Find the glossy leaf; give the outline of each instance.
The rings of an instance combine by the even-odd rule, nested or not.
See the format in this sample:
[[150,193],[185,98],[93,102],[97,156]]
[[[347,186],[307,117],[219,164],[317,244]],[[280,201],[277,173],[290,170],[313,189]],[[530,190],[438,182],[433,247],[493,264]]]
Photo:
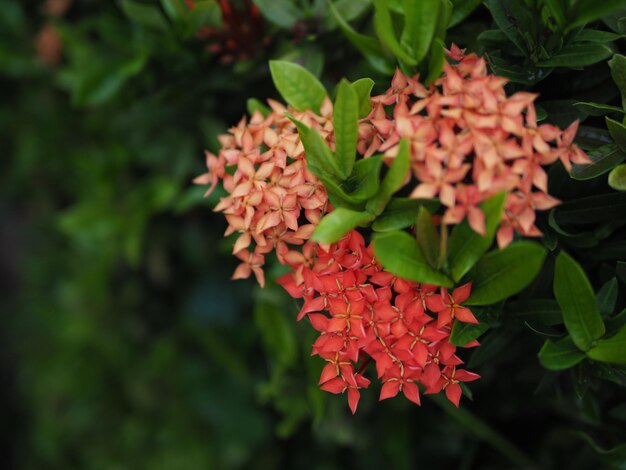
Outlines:
[[584,44],[573,44],[566,46],[557,53],[548,59],[540,61],[536,65],[539,67],[582,67],[594,64],[604,60],[612,55],[612,51],[607,45],[586,43]]
[[556,342],[547,339],[538,354],[541,365],[546,369],[555,371],[568,369],[583,361],[586,357],[584,353],[579,350],[573,342],[571,338],[568,336]]
[[626,152],[626,128],[623,124],[608,117],[605,118],[607,126],[609,132],[616,145],[624,152]]
[[347,180],[342,183],[342,187],[353,198],[361,202],[364,202],[370,199],[378,192],[380,184],[380,179],[379,177],[382,164],[382,156],[375,156],[367,159],[362,159],[356,162],[353,173]]
[[608,105],[600,103],[582,102],[578,102],[573,105],[579,110],[590,116],[603,116],[609,113],[613,113],[614,112],[624,114],[624,110],[616,106]]
[[596,341],[604,335],[605,327],[597,308],[594,293],[585,273],[577,262],[566,253],[562,251],[558,256],[555,264],[554,287],[554,294],[561,308],[565,325],[573,341],[580,350],[588,351]]
[[587,351],[587,356],[592,359],[599,361],[613,364],[626,365],[626,325],[612,337],[605,339],[598,340],[596,345]]
[[528,11],[520,0],[486,0],[485,3],[498,27],[522,53],[527,54],[528,48],[525,40],[522,31],[527,30],[528,16]]
[[596,298],[596,304],[599,312],[602,317],[607,317],[613,313],[616,304],[618,291],[618,283],[617,278],[614,277],[603,285],[598,292]]
[[579,180],[585,180],[592,179],[608,172],[620,163],[626,159],[626,154],[614,144],[608,144],[588,153],[589,158],[593,161],[589,164],[575,164],[572,169],[571,174],[572,178]]
[[372,108],[371,96],[371,92],[374,85],[374,81],[369,78],[362,78],[352,83],[352,86],[356,94],[358,102],[359,109],[358,114],[359,119],[366,117],[370,112]]
[[551,299],[522,299],[511,302],[507,302],[505,314],[515,318],[517,318],[549,326],[562,324],[563,320],[560,308],[557,302]]
[[440,261],[440,242],[441,244],[440,236],[433,222],[431,213],[423,206],[419,210],[416,226],[416,238],[427,260],[431,266],[437,269],[441,268]]
[[620,193],[611,193],[607,194],[602,194],[569,201],[555,208],[554,213],[555,220],[560,224],[593,224],[599,222],[613,220],[622,216],[626,211],[626,194]]
[[412,66],[417,64],[416,60],[404,50],[396,37],[392,20],[384,0],[373,0],[375,8],[374,23],[376,32],[381,41],[389,50],[393,54],[400,60],[406,64]]
[[622,98],[622,107],[626,109],[626,56],[619,54],[615,54],[612,58],[608,63],[611,70],[611,74],[614,81],[620,91]]
[[133,0],[121,0],[120,3],[121,8],[127,17],[138,24],[154,30],[163,31],[167,31],[169,28],[169,24],[163,15],[160,9],[157,5],[152,5],[146,4]]
[[271,109],[267,106],[258,100],[254,98],[249,98],[247,101],[247,110],[249,115],[252,116],[257,110],[265,117],[271,113]]
[[417,242],[412,236],[405,232],[401,231],[396,231],[382,234],[377,234],[374,238],[374,252],[377,260],[389,271],[399,277],[404,279],[411,280],[415,282],[450,287],[454,286],[452,281],[443,274],[430,266]]
[[510,245],[506,248],[494,251],[484,256],[469,273],[468,278],[473,282],[471,295],[463,304],[470,305],[489,305],[505,299],[521,291],[531,283],[542,268],[547,250],[537,243],[522,241]]
[[315,241],[322,243],[334,243],[340,240],[343,236],[357,227],[368,223],[372,221],[374,216],[367,212],[361,212],[350,210],[345,208],[339,207],[328,214],[324,216],[316,228],[312,238]]
[[441,0],[404,0],[404,13],[405,23],[401,38],[401,45],[406,49],[412,52],[412,56],[418,63],[425,57],[429,50],[436,29]]
[[588,42],[601,43],[603,44],[621,39],[625,36],[622,35],[606,31],[587,29],[586,28],[581,31],[574,37],[573,42]]
[[378,216],[376,220],[372,225],[372,229],[379,232],[389,232],[405,228],[414,225],[419,212],[420,207],[424,206],[431,212],[436,211],[439,206],[438,200],[434,199],[420,199],[398,198],[392,198],[382,213]]
[[499,193],[481,204],[480,208],[483,212],[485,216],[485,226],[486,230],[485,237],[473,231],[466,220],[453,228],[449,241],[448,256],[452,278],[457,282],[467,273],[489,248],[493,242],[497,228],[501,219],[505,201],[506,193]]
[[274,60],[270,62],[270,70],[274,84],[285,101],[299,111],[303,111],[310,109],[317,113],[319,113],[322,102],[327,95],[325,88],[316,77],[303,67],[291,62]]
[[452,0],[453,6],[452,15],[450,21],[449,28],[453,27],[460,23],[472,13],[481,4],[483,0]]
[[334,5],[329,1],[329,8],[341,30],[347,38],[361,53],[375,70],[385,74],[389,74],[393,73],[393,68],[390,64],[379,43],[375,38],[358,33],[353,29],[341,15]]
[[265,18],[266,18],[273,23],[283,28],[289,29],[293,27],[295,22],[303,18],[303,12],[297,8],[296,3],[290,0],[253,0]]
[[381,183],[378,194],[367,203],[367,209],[374,214],[379,215],[384,210],[392,196],[396,192],[405,184],[409,170],[410,164],[409,145],[407,140],[401,140],[398,148],[398,152]]
[[498,318],[500,314],[501,304],[496,306],[482,307],[472,307],[472,312],[479,322],[478,324],[472,324],[455,320],[451,331],[450,342],[458,346],[464,346],[483,335]]
[[616,190],[621,191],[626,191],[626,164],[620,164],[611,171],[608,178],[608,182],[609,186]]
[[358,132],[359,104],[357,96],[355,91],[347,81],[343,80],[339,83],[337,95],[334,106],[333,117],[335,140],[335,157],[340,171],[339,175],[341,179],[347,178],[352,172],[355,163]]
[[435,39],[432,43],[431,48],[428,69],[428,74],[426,78],[426,84],[430,84],[437,80],[441,76],[446,62],[445,47],[444,43],[439,39]]
[[340,173],[337,163],[331,151],[325,142],[316,130],[310,128],[290,115],[290,119],[296,124],[306,155],[307,166],[310,171],[319,178],[337,177]]
[[568,26],[569,30],[593,21],[597,20],[619,8],[624,6],[624,0],[604,0],[600,1],[596,0],[578,0],[575,4],[570,15],[572,19]]
[[257,300],[254,313],[254,319],[257,327],[261,334],[262,341],[266,349],[274,360],[286,366],[292,365],[297,359],[297,349],[296,337],[292,320],[284,313],[284,309],[279,305],[263,297],[270,297],[266,294],[263,294],[262,298]]

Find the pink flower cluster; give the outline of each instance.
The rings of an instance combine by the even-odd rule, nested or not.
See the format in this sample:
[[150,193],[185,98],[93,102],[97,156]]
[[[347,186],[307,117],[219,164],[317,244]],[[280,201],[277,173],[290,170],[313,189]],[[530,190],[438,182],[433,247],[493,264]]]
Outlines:
[[[458,406],[462,391],[459,383],[476,380],[480,376],[457,367],[463,363],[455,353],[457,348],[449,340],[453,320],[471,323],[478,323],[471,311],[461,305],[469,296],[472,284],[466,284],[449,293],[446,289],[402,280],[383,270],[374,258],[371,246],[366,247],[363,237],[354,230],[339,242],[331,245],[325,249],[308,242],[304,249],[314,254],[298,273],[291,273],[278,280],[292,297],[305,299],[298,320],[307,315],[312,325],[321,334],[313,346],[313,354],[322,357],[327,363],[320,376],[320,385],[323,390],[336,394],[347,392],[349,405],[354,414],[357,407],[361,388],[367,388],[370,382],[362,373],[369,360],[375,360],[377,373],[383,384],[379,400],[396,396],[400,392],[419,406],[420,400],[418,384],[424,385],[426,394],[437,393],[443,390],[450,401]],[[464,347],[478,346],[478,342],[474,341]]]
[[[194,179],[196,184],[210,185],[206,195],[211,193],[220,180],[228,193],[214,209],[225,214],[228,224],[225,236],[239,233],[232,252],[242,261],[233,275],[233,279],[248,278],[253,272],[260,285],[264,286],[264,271],[265,255],[274,250],[280,262],[297,268],[302,261],[302,255],[289,249],[289,245],[301,245],[310,238],[319,220],[330,208],[325,188],[307,169],[304,150],[295,126],[285,115],[287,108],[277,102],[269,100],[272,111],[266,118],[258,111],[253,114],[249,122],[244,118],[226,134],[219,137],[222,148],[217,156],[207,152],[206,157],[208,172]],[[327,99],[322,108],[321,117],[309,111],[300,113],[290,108],[289,113],[327,137],[332,133],[332,103]]]
[[589,163],[589,158],[573,142],[578,126],[577,120],[565,132],[550,124],[538,125],[534,106],[535,94],[519,92],[507,97],[504,88],[506,79],[487,73],[486,62],[474,54],[466,55],[454,45],[447,55],[458,63],[445,65],[444,75],[428,88],[418,82],[418,77],[410,78],[397,71],[387,92],[372,99],[374,107],[369,117],[360,124],[359,150],[365,157],[382,152],[389,160],[396,156],[399,139],[405,138],[410,141],[413,174],[417,181],[413,184],[411,196],[415,198],[437,197],[446,208],[443,218],[445,224],[459,224],[466,216],[470,225],[477,233],[485,233],[484,215],[477,205],[501,190],[508,193],[504,215],[496,237],[500,247],[509,245],[515,231],[524,236],[541,236],[535,224],[535,211],[549,209],[559,202],[547,194],[547,175],[543,167],[560,159],[567,169],[571,169],[571,163]]

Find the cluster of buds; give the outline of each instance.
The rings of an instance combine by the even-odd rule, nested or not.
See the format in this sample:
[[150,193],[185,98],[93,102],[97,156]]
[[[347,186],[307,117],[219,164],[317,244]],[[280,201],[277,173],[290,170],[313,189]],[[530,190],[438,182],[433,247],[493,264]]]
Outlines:
[[274,250],[280,262],[297,268],[301,265],[304,254],[294,251],[289,247],[302,245],[310,238],[319,220],[330,208],[325,188],[307,169],[304,150],[295,126],[285,115],[289,112],[328,138],[332,131],[332,104],[329,99],[323,104],[321,117],[309,111],[301,113],[270,100],[272,111],[266,118],[257,110],[248,121],[244,118],[226,134],[219,137],[222,148],[217,156],[207,152],[206,157],[208,172],[196,178],[194,182],[200,184],[209,184],[208,195],[220,180],[229,195],[221,200],[214,210],[224,213],[229,225],[224,235],[239,234],[232,251],[242,262],[233,274],[233,279],[248,278],[253,272],[260,285],[264,284],[263,266],[266,254]]
[[369,117],[360,124],[359,150],[366,157],[381,151],[389,161],[397,154],[399,140],[409,139],[414,180],[411,195],[416,198],[438,197],[446,209],[442,221],[447,224],[457,224],[467,217],[469,225],[478,233],[485,234],[485,217],[478,205],[498,192],[507,192],[506,206],[497,236],[499,247],[510,244],[515,231],[524,236],[541,236],[535,224],[535,211],[553,208],[559,201],[547,194],[547,175],[543,167],[560,160],[569,171],[572,163],[589,163],[589,158],[573,142],[578,126],[577,120],[565,132],[550,124],[538,125],[534,103],[537,95],[519,91],[508,98],[504,89],[506,79],[488,73],[485,61],[474,54],[466,55],[454,45],[447,55],[458,63],[445,65],[444,75],[428,88],[418,82],[418,77],[410,78],[397,71],[387,92],[372,99],[374,107]]
[[[321,334],[313,346],[313,354],[318,355],[327,362],[319,381],[321,389],[333,393],[347,392],[350,409],[355,412],[359,401],[361,388],[367,388],[370,382],[363,374],[364,368],[371,360],[375,361],[377,373],[382,382],[380,400],[396,396],[400,391],[412,402],[420,404],[419,385],[423,386],[426,394],[437,393],[443,390],[450,401],[458,406],[461,394],[460,383],[479,379],[478,375],[458,368],[463,362],[456,354],[456,347],[449,340],[453,320],[471,323],[478,323],[471,311],[461,305],[469,296],[472,284],[466,284],[449,293],[446,289],[402,280],[383,270],[374,258],[371,246],[367,247],[361,234],[353,230],[339,242],[324,248],[309,241],[307,248],[314,251],[314,256],[296,272],[284,276],[278,281],[293,297],[305,299],[297,319],[308,317],[312,325]],[[478,346],[478,342],[474,341],[464,347]]]

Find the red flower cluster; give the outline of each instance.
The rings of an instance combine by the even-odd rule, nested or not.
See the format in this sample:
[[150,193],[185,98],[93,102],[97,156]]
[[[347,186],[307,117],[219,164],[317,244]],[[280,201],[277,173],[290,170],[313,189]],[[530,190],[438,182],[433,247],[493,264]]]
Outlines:
[[[478,323],[471,311],[460,304],[470,296],[471,284],[464,285],[450,293],[445,289],[402,280],[383,270],[374,258],[371,246],[366,248],[363,237],[355,230],[338,242],[326,248],[308,242],[304,251],[309,253],[308,261],[302,265],[300,270],[282,277],[279,282],[293,297],[305,299],[298,320],[307,315],[314,328],[321,333],[313,347],[313,353],[328,361],[320,377],[320,385],[323,390],[333,393],[347,392],[349,405],[354,414],[357,407],[361,388],[367,388],[370,382],[363,374],[364,368],[371,359],[375,360],[378,376],[383,382],[380,400],[396,396],[400,391],[410,400],[420,405],[419,384],[423,386],[426,394],[437,393],[443,390],[450,401],[458,406],[461,394],[460,383],[479,379],[478,375],[456,367],[464,363],[455,353],[457,348],[449,340],[453,320],[471,323]],[[474,341],[464,347],[478,346],[478,342]],[[360,360],[362,365],[359,369],[354,368]]]
[[505,211],[498,233],[498,242],[501,247],[510,244],[515,230],[523,236],[541,236],[535,224],[535,210],[546,210],[559,203],[547,194],[547,176],[543,167],[560,159],[568,170],[572,163],[586,163],[591,161],[573,142],[578,126],[577,120],[565,132],[550,124],[538,125],[534,106],[536,95],[520,91],[507,98],[504,88],[507,80],[487,72],[485,60],[474,54],[467,55],[454,44],[448,54],[458,64],[446,64],[443,75],[429,89],[418,82],[418,77],[410,78],[397,71],[387,92],[372,99],[374,108],[368,119],[360,124],[359,151],[366,156],[382,151],[389,159],[395,157],[400,139],[410,140],[413,174],[417,180],[411,197],[420,198],[438,197],[446,209],[442,221],[447,224],[457,224],[467,217],[469,224],[477,233],[485,234],[484,215],[477,205],[498,192],[508,192]]

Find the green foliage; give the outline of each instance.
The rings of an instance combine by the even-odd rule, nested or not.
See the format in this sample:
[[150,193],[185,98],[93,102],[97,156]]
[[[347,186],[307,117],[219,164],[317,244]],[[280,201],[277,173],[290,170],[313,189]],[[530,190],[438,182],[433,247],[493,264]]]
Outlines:
[[585,354],[579,350],[570,337],[568,336],[556,342],[547,339],[543,346],[539,352],[539,360],[542,366],[549,370],[557,371],[571,368],[585,359]]
[[274,83],[276,87],[285,101],[299,111],[310,109],[318,113],[324,99],[327,95],[325,88],[316,77],[300,65],[291,62],[274,60],[270,62],[270,69]]
[[453,283],[447,276],[431,267],[424,255],[420,246],[415,239],[405,232],[399,231],[377,234],[374,239],[374,252],[377,259],[387,270],[402,278],[411,280],[420,283],[438,285],[446,287],[452,287]]
[[[339,176],[345,179],[351,174],[354,166],[356,155],[356,149],[358,134],[358,121],[360,112],[359,105],[359,100],[354,88],[347,81],[342,80],[339,85],[337,95],[334,106],[333,118],[335,135],[335,157],[340,170]],[[369,92],[367,97],[369,100]]]
[[578,263],[565,252],[561,252],[557,258],[555,267],[554,288],[554,294],[561,308],[565,325],[575,345],[583,351],[588,351],[605,332],[605,327],[597,307],[593,290],[584,272]]
[[517,242],[501,250],[495,250],[482,258],[467,276],[473,282],[471,296],[465,301],[466,305],[489,305],[506,299],[526,288],[535,278],[541,269],[547,252],[541,245],[531,242]]
[[460,280],[488,250],[492,244],[502,215],[506,194],[501,193],[479,205],[485,216],[485,224],[486,230],[485,237],[473,231],[466,220],[459,224],[452,230],[449,242],[448,257],[452,278],[456,281]]

